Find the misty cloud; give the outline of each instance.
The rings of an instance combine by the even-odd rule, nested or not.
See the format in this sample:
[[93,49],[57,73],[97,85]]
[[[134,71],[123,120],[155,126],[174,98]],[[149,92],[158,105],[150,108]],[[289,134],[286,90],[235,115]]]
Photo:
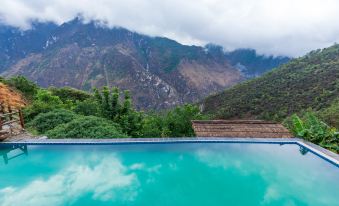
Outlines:
[[299,56],[313,49],[327,47],[339,40],[339,27],[337,23],[339,19],[339,2],[335,0],[213,0],[142,0],[126,0],[122,1],[110,0],[14,0],[0,0],[0,22],[26,29],[30,27],[30,22],[35,20],[42,21],[52,21],[60,24],[71,19],[80,14],[87,20],[98,20],[110,26],[121,26],[144,34],[169,37],[185,44],[192,44],[201,45],[211,42],[222,45],[225,49],[230,50],[237,48],[253,48],[264,54]]

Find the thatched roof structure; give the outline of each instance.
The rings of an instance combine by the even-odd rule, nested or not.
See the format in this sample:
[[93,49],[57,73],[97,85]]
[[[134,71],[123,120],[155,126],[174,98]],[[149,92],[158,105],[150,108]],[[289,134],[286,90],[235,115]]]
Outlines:
[[236,137],[243,138],[241,137],[258,138],[289,138],[293,136],[283,125],[271,122],[264,121],[258,120],[209,120],[207,121],[197,120],[192,122],[194,131],[198,137]]
[[2,83],[0,83],[0,104],[5,106],[9,106],[15,108],[20,108],[26,105],[24,98],[17,92],[13,89],[9,87]]

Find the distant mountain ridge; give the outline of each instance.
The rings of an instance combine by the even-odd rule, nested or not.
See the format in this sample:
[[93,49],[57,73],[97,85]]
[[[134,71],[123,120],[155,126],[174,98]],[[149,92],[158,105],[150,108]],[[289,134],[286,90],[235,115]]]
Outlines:
[[292,59],[286,56],[268,56],[257,54],[256,50],[252,49],[237,49],[233,51],[223,51],[223,48],[221,46],[212,44],[207,44],[205,47],[210,54],[216,56],[226,58],[230,64],[238,69],[242,74],[248,78],[252,78],[257,77],[268,71],[281,65],[282,64],[286,63]]
[[40,85],[45,87],[52,86],[69,86],[89,91],[92,87],[111,86],[117,86],[123,89],[129,89],[133,94],[135,104],[140,109],[161,109],[188,102],[195,102],[208,95],[222,90],[248,78],[259,75],[263,72],[288,61],[287,57],[265,57],[255,54],[253,58],[253,50],[246,50],[236,51],[236,54],[250,52],[252,56],[243,61],[240,55],[236,55],[231,52],[218,54],[212,47],[186,46],[169,39],[160,37],[151,37],[126,30],[122,28],[106,28],[96,24],[95,22],[83,23],[81,19],[77,18],[59,26],[52,23],[33,23],[33,29],[26,31],[21,31],[12,27],[0,26],[0,74],[6,76],[23,75],[35,81]]

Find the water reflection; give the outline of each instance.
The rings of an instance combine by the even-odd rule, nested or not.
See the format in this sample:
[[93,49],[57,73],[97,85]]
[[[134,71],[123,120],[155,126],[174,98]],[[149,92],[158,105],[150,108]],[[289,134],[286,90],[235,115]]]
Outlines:
[[[294,144],[277,145],[273,144],[212,144],[199,144],[135,145],[104,146],[100,145],[81,146],[77,145],[72,146],[68,145],[29,146],[30,152],[29,158],[18,158],[6,167],[0,168],[0,206],[20,205],[33,206],[94,205],[98,206],[111,205],[159,205],[221,205],[234,202],[245,205],[336,205],[338,186],[334,183],[338,178],[337,171],[326,167],[327,163],[310,153],[303,157],[299,152],[299,146]],[[248,195],[243,199],[244,187]],[[11,148],[0,148],[1,152]],[[322,197],[314,196],[315,192]],[[23,151],[17,147],[17,151]]]
[[309,151],[307,148],[300,146],[298,147],[300,147],[299,150],[300,154],[302,155],[306,155]]
[[[139,182],[134,170],[130,170],[129,167],[124,165],[118,157],[113,154],[102,155],[91,154],[81,156],[73,157],[75,161],[69,164],[64,164],[63,167],[41,178],[41,175],[36,175],[36,171],[32,171],[30,180],[24,184],[12,185],[6,185],[0,188],[0,206],[22,205],[23,202],[28,206],[40,206],[51,205],[55,206],[72,205],[92,205],[84,202],[94,202],[99,203],[94,205],[109,205],[104,203],[110,203],[114,202],[118,205],[125,205],[122,203],[133,201],[138,194]],[[56,153],[45,153],[46,160],[51,155],[56,155]],[[58,164],[65,163],[63,156]],[[43,168],[38,169],[43,171]]]
[[[195,153],[198,160],[213,168],[220,168],[224,169],[225,173],[231,174],[236,173],[243,178],[250,177],[254,177],[257,183],[261,180],[259,185],[263,187],[265,191],[260,205],[337,205],[337,198],[338,184],[333,183],[339,178],[337,171],[330,165],[313,155],[305,155],[310,151],[305,147],[287,144],[278,146],[282,148],[276,149],[274,145],[265,145],[243,144],[242,146],[229,144],[225,150],[225,146],[219,145],[207,148],[202,148]],[[321,194],[322,198],[315,198],[314,194]]]
[[0,156],[4,157],[3,158],[4,163],[7,165],[9,162],[9,160],[11,160],[23,155],[28,155],[28,152],[27,145],[0,145]]

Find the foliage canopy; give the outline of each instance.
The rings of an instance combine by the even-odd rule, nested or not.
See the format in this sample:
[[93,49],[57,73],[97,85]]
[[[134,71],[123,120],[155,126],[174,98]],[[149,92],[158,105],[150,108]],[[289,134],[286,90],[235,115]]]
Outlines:
[[128,137],[121,130],[118,124],[112,122],[103,118],[92,116],[86,116],[77,118],[65,124],[60,124],[55,128],[47,132],[46,135],[51,138],[109,138],[123,138]]

